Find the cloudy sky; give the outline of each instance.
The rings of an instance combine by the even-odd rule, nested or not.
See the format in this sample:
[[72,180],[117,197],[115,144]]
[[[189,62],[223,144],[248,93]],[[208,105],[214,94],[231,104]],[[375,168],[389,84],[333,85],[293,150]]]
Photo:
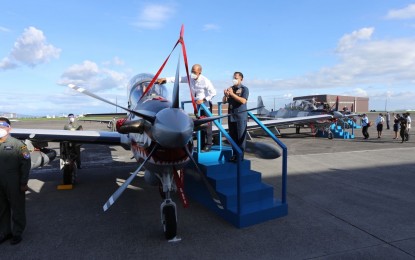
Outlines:
[[[121,105],[126,105],[128,80],[136,74],[145,72],[155,74],[177,41],[182,23],[185,28],[185,39],[189,64],[200,63],[203,67],[203,74],[213,82],[219,93],[214,101],[220,101],[223,89],[230,86],[233,71],[242,71],[245,77],[244,84],[250,88],[249,106],[254,107],[260,94],[269,108],[279,108],[296,96],[319,94],[350,95],[369,97],[369,108],[379,110],[415,109],[415,1],[390,0],[324,0],[264,1],[260,3],[249,1],[165,1],[114,1],[72,1],[5,1],[0,8],[0,83],[1,95],[0,112],[13,112],[29,115],[110,112],[115,112],[115,108],[77,93],[65,86],[70,83],[76,84]],[[180,51],[175,51],[161,76],[173,76]],[[188,99],[188,93],[183,84],[181,99]]]

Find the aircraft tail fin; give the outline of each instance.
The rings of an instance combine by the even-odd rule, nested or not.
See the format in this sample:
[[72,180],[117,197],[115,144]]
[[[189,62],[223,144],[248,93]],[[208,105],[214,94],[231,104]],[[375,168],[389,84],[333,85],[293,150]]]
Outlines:
[[257,107],[259,107],[258,111],[257,109],[257,114],[262,115],[268,115],[270,113],[265,107],[263,103],[262,97],[260,96],[258,96],[257,105]]
[[335,111],[338,111],[339,109],[339,97],[337,96],[336,100]]

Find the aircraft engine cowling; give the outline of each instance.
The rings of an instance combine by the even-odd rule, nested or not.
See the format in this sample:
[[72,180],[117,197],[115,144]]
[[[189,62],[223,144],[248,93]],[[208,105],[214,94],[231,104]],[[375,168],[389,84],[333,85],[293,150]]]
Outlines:
[[183,110],[174,108],[166,108],[157,113],[155,122],[151,130],[152,135],[155,141],[163,147],[170,148],[177,148],[184,147],[189,141],[192,137],[194,125],[193,121]]

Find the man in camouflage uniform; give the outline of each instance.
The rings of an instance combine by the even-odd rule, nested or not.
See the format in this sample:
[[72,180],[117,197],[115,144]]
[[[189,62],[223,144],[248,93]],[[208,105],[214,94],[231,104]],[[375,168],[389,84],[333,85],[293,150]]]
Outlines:
[[[64,130],[70,130],[72,131],[83,130],[83,129],[82,125],[78,124],[75,120],[75,118],[74,114],[69,114],[68,117],[68,123],[64,126]],[[75,146],[75,151],[77,158],[76,157],[77,168],[79,169],[83,168],[81,166],[81,153],[80,149],[81,145],[79,144],[74,144]]]
[[14,138],[9,135],[11,129],[10,122],[7,118],[0,117],[0,243],[1,243],[11,238],[11,244],[17,244],[21,242],[22,238],[22,234],[26,225],[25,202],[25,193],[28,189],[27,185],[31,164],[30,153],[23,141]]

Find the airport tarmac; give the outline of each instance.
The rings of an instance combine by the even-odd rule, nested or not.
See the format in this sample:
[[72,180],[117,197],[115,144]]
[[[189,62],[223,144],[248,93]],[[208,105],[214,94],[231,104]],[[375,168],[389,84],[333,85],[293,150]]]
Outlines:
[[[164,238],[160,221],[160,208],[161,199],[157,188],[147,185],[141,177],[137,178],[107,213],[102,211],[103,204],[138,165],[131,159],[131,153],[119,147],[100,145],[83,145],[82,154],[83,164],[78,176],[78,185],[72,190],[56,190],[62,179],[59,173],[57,159],[49,166],[31,171],[27,201],[27,227],[21,243],[12,247],[8,242],[0,244],[0,259],[236,259],[415,259],[415,142],[413,133],[410,141],[403,143],[393,139],[393,130],[384,130],[382,138],[378,140],[375,127],[370,127],[370,140],[363,140],[360,129],[355,130],[356,138],[352,140],[315,138],[308,134],[295,135],[293,129],[283,130],[281,139],[288,147],[288,183],[287,192],[288,212],[287,216],[240,229],[236,228],[196,202],[190,201],[190,207],[184,210],[178,199],[178,235],[182,238],[182,242],[168,243]],[[280,196],[281,159],[263,160],[248,155],[247,158],[252,161],[252,169],[262,173],[264,181],[274,186],[276,198]],[[13,122],[13,127],[62,129],[64,121],[30,122]],[[96,123],[83,123],[85,129],[105,129],[105,125]],[[270,138],[256,137],[257,140],[270,142]],[[51,148],[58,148],[58,144],[51,143]]]

